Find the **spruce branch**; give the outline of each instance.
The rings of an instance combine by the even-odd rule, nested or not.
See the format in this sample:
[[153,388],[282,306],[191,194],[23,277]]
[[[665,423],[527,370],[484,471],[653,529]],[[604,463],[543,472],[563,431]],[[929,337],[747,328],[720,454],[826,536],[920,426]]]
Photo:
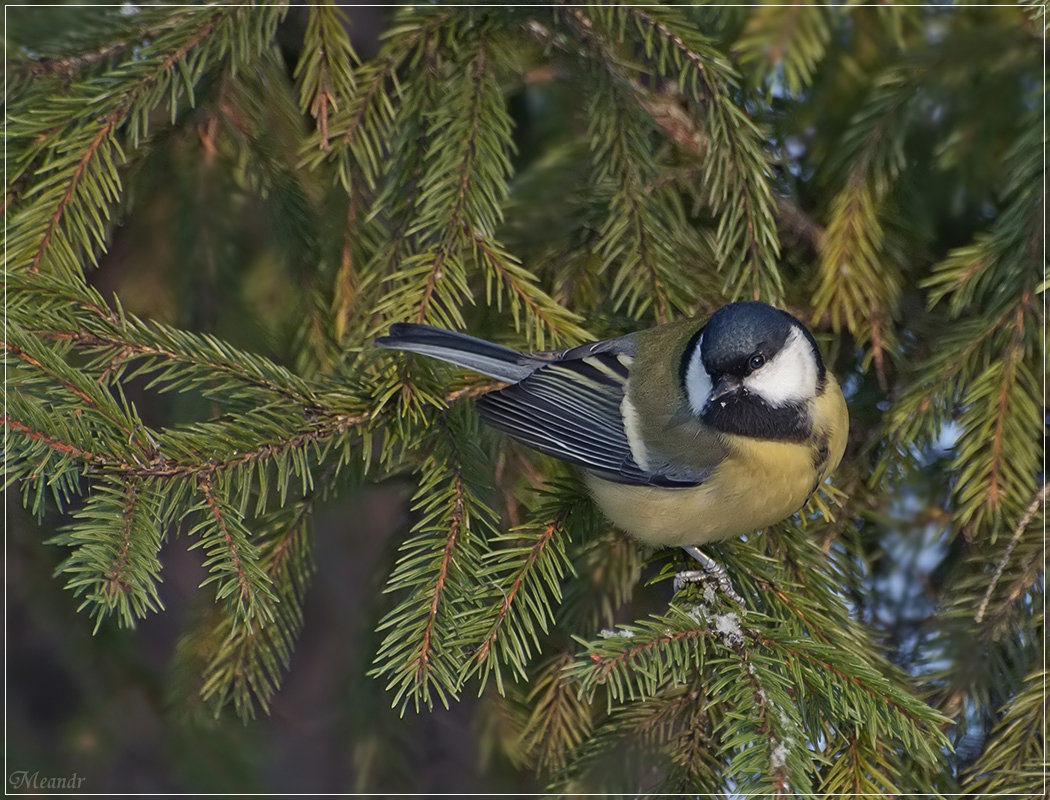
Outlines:
[[656,170],[654,149],[651,140],[652,117],[643,112],[644,93],[637,90],[632,68],[615,51],[612,34],[601,26],[612,27],[612,22],[578,8],[568,14],[574,34],[586,44],[597,89],[586,109],[595,183],[608,197],[608,208],[595,247],[601,257],[604,271],[615,270],[611,289],[615,308],[625,306],[632,317],[644,314],[651,305],[656,322],[669,321],[673,308],[687,308],[693,299],[681,280],[673,280],[671,267],[678,255],[673,246],[676,230],[685,226],[679,209],[665,186],[662,192],[652,191]]
[[[167,99],[173,119],[183,92],[192,105],[194,87],[211,60],[226,58],[231,67],[249,60],[268,42],[284,8],[273,7],[246,14],[243,8],[219,6],[184,15],[180,24],[162,31],[133,57],[77,84],[63,98],[41,113],[33,113],[16,99],[8,132],[20,148],[15,177],[40,159],[47,168],[36,173],[42,178],[31,197],[24,194],[11,210],[12,232],[7,239],[10,270],[56,271],[74,281],[81,274],[82,262],[94,262],[98,250],[104,249],[111,216],[123,193],[120,168],[126,160],[125,144],[138,147],[150,130],[150,113]],[[104,89],[115,82],[127,90],[111,94]]]
[[[356,414],[333,414],[320,417],[305,428],[274,440],[268,440],[246,450],[194,454],[191,439],[198,440],[193,434],[226,431],[229,427],[224,424],[219,428],[199,424],[188,430],[170,429],[158,432],[156,437],[158,453],[147,462],[126,459],[119,456],[91,451],[32,427],[18,420],[5,417],[4,422],[10,430],[42,444],[60,454],[84,461],[86,474],[113,474],[128,478],[187,479],[208,479],[217,474],[254,466],[296,452],[301,452],[308,447],[322,444],[364,425],[372,418],[368,412]],[[179,455],[165,456],[160,453],[169,447],[181,451]],[[256,421],[251,416],[239,418],[242,425]]]
[[414,665],[416,669],[415,679],[418,684],[426,681],[423,675],[426,664],[430,661],[431,645],[438,608],[441,603],[453,555],[461,530],[465,504],[463,487],[461,478],[457,475],[453,480],[452,490],[454,499],[449,515],[449,532],[438,562],[438,568],[422,633],[422,640],[418,654],[415,658]]
[[[118,331],[52,330],[37,333],[44,338],[66,342],[95,356],[104,377],[126,381],[142,375],[153,375],[147,388],[171,392],[197,388],[207,396],[228,397],[231,389],[247,386],[263,390],[278,398],[310,408],[316,407],[320,399],[301,380],[282,367],[237,350],[209,335],[194,337],[156,323],[133,325]],[[179,348],[169,346],[177,341]]]
[[347,102],[356,95],[355,69],[360,63],[344,27],[346,16],[336,4],[310,5],[307,28],[304,37],[302,56],[292,76],[299,80],[299,95],[300,111],[311,113],[316,123],[320,150],[326,153],[330,150],[328,122],[330,112],[338,112],[339,102]]
[[[1043,487],[1035,495],[1019,521],[990,582],[979,607],[974,617],[974,621],[978,624],[982,622],[989,603],[1001,579],[1005,568],[1011,557],[1018,542],[1041,505],[1045,507],[1050,484],[1044,483]],[[1010,602],[1016,598],[1016,594],[1011,592]]]
[[1024,358],[1026,321],[1023,302],[1011,316],[1010,325],[996,332],[997,343],[1005,340],[1005,350],[999,352],[999,358],[975,374],[959,402],[963,408],[958,420],[962,428],[953,467],[958,474],[956,519],[960,525],[971,525],[996,531],[1003,513],[1011,514],[1019,511],[1024,497],[1030,496],[1034,486],[1039,454],[1037,447],[1015,448],[1018,443],[1035,441],[1039,424],[1038,399],[1041,395],[1035,376]]
[[519,733],[521,749],[530,757],[536,769],[541,772],[552,772],[564,769],[571,755],[591,734],[593,723],[591,706],[583,701],[573,685],[564,679],[564,670],[572,662],[572,654],[563,651],[542,663],[531,677],[531,688],[525,702],[531,710]]
[[1035,488],[1040,449],[1030,445],[1039,438],[1041,392],[1034,372],[1033,349],[1042,314],[1034,300],[1031,288],[1021,288],[1018,295],[997,296],[999,308],[981,318],[955,323],[941,340],[941,347],[914,371],[921,381],[911,381],[894,404],[887,418],[887,430],[896,441],[920,441],[953,418],[961,428],[951,467],[958,478],[954,485],[956,506],[953,518],[958,526],[996,536],[1003,516],[1020,515]]
[[113,310],[93,288],[81,286],[71,287],[47,275],[35,275],[29,280],[16,274],[8,274],[2,286],[15,301],[9,308],[10,316],[29,336],[71,347],[91,357],[88,369],[99,370],[107,381],[116,382],[147,375],[152,376],[150,387],[169,391],[196,389],[217,397],[229,398],[238,388],[251,387],[264,390],[276,397],[311,408],[319,403],[316,393],[309,390],[305,381],[271,360],[246,352],[207,334],[197,334],[126,313],[118,304]]
[[498,692],[505,692],[502,665],[510,666],[514,677],[526,678],[529,658],[541,649],[540,635],[550,631],[554,620],[553,608],[562,600],[561,581],[573,571],[566,557],[565,528],[569,512],[560,505],[556,496],[546,499],[534,516],[536,521],[492,538],[489,551],[483,557],[477,579],[480,585],[487,587],[485,601],[463,620],[461,634],[465,646],[471,647],[471,658],[463,665],[464,679],[478,674],[483,689],[490,676],[494,677]]
[[[604,686],[614,707],[607,738],[599,729],[594,747],[607,747],[630,729],[620,722],[640,717],[630,708],[669,698],[696,679],[702,684],[722,763],[728,763],[735,783],[766,791],[810,786],[819,771],[809,755],[802,757],[814,742],[824,742],[822,759],[832,762],[851,746],[847,731],[856,727],[866,749],[850,763],[883,791],[897,791],[898,760],[879,748],[892,741],[888,749],[932,770],[946,742],[936,728],[946,720],[904,689],[903,677],[868,652],[867,638],[837,597],[841,580],[812,564],[799,573],[810,578],[803,587],[783,577],[785,556],[777,547],[787,547],[787,561],[815,557],[818,545],[799,539],[797,534],[771,540],[769,553],[761,558],[738,547],[733,550],[743,569],[738,578],[742,590],[757,603],[743,615],[713,606],[714,593],[690,603],[697,590],[677,596],[670,613],[606,632],[600,640],[577,639],[585,648],[567,674],[587,696]],[[737,752],[738,742],[765,744]],[[870,763],[892,764],[884,770],[867,770]],[[854,718],[843,714],[846,707],[860,710]],[[819,779],[838,783],[841,773]],[[754,712],[764,704],[766,716]],[[656,743],[667,747],[666,736]]]
[[295,643],[304,621],[302,608],[314,565],[311,556],[309,525],[316,499],[316,494],[274,511],[258,521],[256,536],[261,552],[260,565],[269,579],[278,602],[274,606],[274,620],[260,626],[236,626],[232,617],[221,617],[209,632],[210,638],[220,643],[203,669],[200,691],[201,699],[214,705],[216,714],[231,700],[237,714],[243,718],[254,717],[256,705],[268,713],[270,700],[280,685],[282,670],[288,669]]
[[887,390],[888,382],[885,354],[888,349],[892,350],[892,323],[887,314],[896,302],[897,286],[890,271],[885,268],[881,241],[884,235],[879,219],[881,209],[866,180],[856,178],[836,197],[829,222],[820,241],[821,275],[815,297],[814,320],[830,312],[832,329],[836,331],[844,327],[852,332],[858,339],[871,344],[870,352],[880,386]]
[[663,693],[650,704],[651,708],[638,704],[634,707],[624,709],[625,713],[635,715],[632,725],[639,733],[652,741],[666,742],[665,747],[681,775],[670,775],[667,785],[674,788],[697,787],[713,787],[718,785],[718,775],[723,767],[716,757],[718,737],[712,722],[708,700],[697,680],[690,685]]
[[[72,554],[56,569],[55,574],[67,576],[66,588],[84,598],[77,610],[87,610],[94,619],[96,633],[106,617],[113,615],[122,626],[133,627],[136,620],[163,609],[157,586],[160,581],[161,564],[158,556],[162,538],[161,496],[156,485],[139,480],[120,484],[107,480],[96,484],[85,506],[73,515],[75,522],[50,542],[73,548]],[[108,535],[114,520],[118,521],[116,536]]]
[[[673,97],[662,97],[634,81],[634,89],[641,99],[642,105],[665,135],[683,150],[693,154],[702,161],[710,146],[701,120],[685,112]],[[779,194],[773,194],[774,216],[780,233],[802,241],[817,251],[825,230],[795,199]],[[679,180],[684,183],[701,179],[702,172],[694,167],[683,172]],[[695,191],[690,183],[686,183],[686,189]]]
[[932,701],[945,713],[955,717],[954,738],[960,751],[971,748],[973,739],[983,739],[995,719],[996,708],[1008,701],[1024,674],[1039,664],[1045,637],[1042,614],[1029,608],[1041,608],[1044,593],[1038,567],[1031,564],[1043,558],[1042,542],[1028,542],[1022,539],[1023,557],[1031,557],[1031,562],[1010,564],[1012,584],[1016,575],[1017,594],[987,611],[979,627],[959,636],[957,622],[964,621],[971,625],[987,586],[988,575],[973,569],[974,565],[987,566],[989,554],[982,552],[966,560],[970,569],[952,575],[953,605],[944,609],[933,631],[929,659],[933,664],[924,664],[931,674]]
[[[71,369],[60,355],[25,333],[16,324],[12,324],[3,343],[5,354],[16,358],[31,369],[29,373],[17,368],[12,369],[11,382],[23,394],[14,405],[16,410],[48,400],[57,406],[68,398],[80,418],[79,422],[85,442],[93,435],[106,437],[108,446],[122,458],[141,463],[155,457],[155,444],[150,432],[142,423],[134,409],[122,395],[114,396],[83,372]],[[60,392],[68,392],[71,397],[55,396],[56,389]],[[27,419],[31,430],[34,420]]]
[[[911,384],[892,410],[890,431],[916,437],[932,418],[943,421],[953,415],[962,427],[951,467],[958,478],[954,485],[957,524],[995,537],[1005,516],[1020,516],[1035,489],[1040,450],[1030,444],[1039,440],[1041,391],[1034,356],[1044,315],[1035,298],[1039,258],[1032,248],[1033,233],[1041,228],[1043,199],[1037,185],[1044,172],[1038,153],[1043,134],[1030,113],[1022,132],[1003,163],[1007,181],[1004,191],[1005,207],[988,231],[978,234],[972,244],[957,248],[935,266],[923,286],[931,289],[929,305],[945,307],[954,324],[944,339],[944,347],[921,365],[920,374],[932,377],[934,384]],[[982,311],[971,323],[975,306]]]
[[[934,703],[957,720],[953,733],[960,760],[965,765],[987,746],[987,733],[997,722],[997,709],[1008,703],[1027,673],[1038,667],[1045,642],[1043,614],[1044,590],[1041,568],[1046,554],[1042,537],[1021,535],[1007,542],[997,541],[993,544],[988,537],[975,540],[965,558],[959,560],[947,578],[944,595],[950,598],[930,624],[928,654],[921,665],[929,672]],[[1041,490],[1033,495],[1036,509],[1023,530],[1030,530],[1039,510]],[[974,621],[982,610],[979,624]]]
[[59,74],[68,79],[74,78],[76,74],[107,64],[116,56],[148,43],[170,30],[181,26],[193,12],[174,13],[169,9],[160,9],[147,6],[138,9],[138,13],[131,18],[108,13],[103,25],[88,32],[87,42],[78,41],[60,49],[53,47],[35,45],[31,56],[24,53],[14,53],[9,67],[13,73],[31,77]]
[[[21,337],[19,345],[9,341],[7,351],[48,378],[37,388],[30,377],[13,376],[23,393],[5,421],[9,428],[52,448],[58,455],[79,457],[87,472],[167,479],[208,476],[297,454],[359,429],[372,418],[370,411],[334,411],[325,407],[333,398],[330,387],[313,387],[264,358],[240,351],[213,337],[196,336],[121,314],[114,319],[93,314],[85,319],[87,330],[54,326],[35,337],[12,325],[8,333]],[[248,410],[239,413],[240,427],[235,430],[224,424],[202,424],[153,431],[143,425],[120,391],[125,381],[144,375],[152,377],[151,386],[181,390],[198,389],[235,407],[240,400]],[[66,387],[79,401],[72,440],[30,404],[47,396],[49,405],[54,403],[53,384]],[[81,347],[95,357],[86,370],[75,369],[41,344],[49,340]],[[259,396],[260,389],[272,394],[267,401]],[[209,444],[202,448],[200,437],[206,433]],[[230,442],[225,452],[217,443]],[[296,470],[306,478],[300,464]]]
[[837,732],[826,750],[841,753],[840,757],[831,760],[829,768],[823,773],[819,791],[829,796],[865,795],[884,796],[901,784],[899,771],[887,764],[888,759],[880,758],[886,750],[874,738],[874,734],[863,728],[851,728],[848,732]]
[[[491,235],[502,215],[500,204],[506,196],[506,180],[510,167],[506,151],[507,135],[506,114],[486,50],[483,31],[477,31],[470,54],[452,54],[457,65],[452,91],[424,122],[427,139],[427,153],[418,182],[418,207],[412,210],[412,222],[406,234],[425,232],[404,262],[397,280],[380,303],[377,314],[394,319],[431,320],[447,327],[463,327],[460,306],[469,301],[468,264],[464,257],[462,231],[476,228],[483,235]],[[491,114],[497,123],[490,132],[480,123],[483,114]],[[426,94],[432,77],[425,72],[416,90]]]
[[504,597],[503,601],[495,615],[492,625],[492,629],[476,652],[475,659],[480,662],[489,657],[493,643],[497,638],[508,612],[515,602],[524,582],[535,567],[536,561],[549,545],[552,538],[560,532],[563,520],[563,515],[557,515],[545,527],[529,549],[527,554]]
[[18,420],[12,419],[6,415],[2,417],[5,427],[9,428],[14,432],[25,436],[32,441],[41,443],[62,455],[100,464],[108,463],[105,457],[50,435],[42,431],[36,430],[30,426]]
[[915,101],[906,73],[892,70],[876,79],[865,106],[851,121],[851,128],[837,168],[845,173],[841,187],[831,203],[829,220],[819,243],[818,285],[814,298],[814,320],[830,313],[832,329],[838,331],[844,327],[861,343],[871,345],[867,358],[873,361],[880,387],[886,390],[889,384],[885,354],[894,350],[894,319],[900,291],[900,276],[883,223],[888,196],[904,165],[903,135]]
[[[513,147],[511,124],[500,84],[498,56],[490,24],[483,23],[470,27],[469,51],[446,53],[438,48],[432,55],[435,73],[448,64],[455,79],[452,93],[437,99],[429,87],[433,79],[426,72],[409,91],[435,104],[419,122],[425,139],[425,158],[410,181],[418,193],[411,206],[402,206],[408,220],[405,231],[410,252],[404,256],[385,296],[376,304],[375,315],[385,319],[432,320],[450,327],[462,327],[461,306],[471,300],[470,279],[475,266],[484,274],[487,299],[500,308],[506,295],[517,328],[524,327],[529,343],[538,349],[547,346],[548,339],[582,335],[572,316],[536,285],[536,279],[495,239],[495,231],[502,220]],[[377,198],[372,215],[389,207],[385,191]],[[398,190],[399,203],[404,185],[392,183],[387,185]]]
[[[610,701],[643,699],[652,696],[666,679],[663,672],[672,669],[681,670],[684,658],[698,663],[704,660],[700,654],[711,632],[685,623],[681,618],[682,610],[672,606],[671,616],[678,624],[673,627],[664,624],[667,620],[654,620],[620,628],[616,637],[591,642],[579,640],[585,651],[566,673],[580,684],[581,692],[587,697],[593,696],[599,685],[608,686]],[[661,668],[661,672],[634,668],[650,661]],[[677,672],[668,680],[672,683],[681,682],[685,672]],[[667,652],[664,657],[658,659],[649,654]]]
[[750,68],[758,85],[771,94],[776,81],[781,81],[789,93],[797,95],[809,86],[827,50],[831,36],[832,28],[826,16],[835,12],[809,2],[798,2],[785,6],[758,7],[749,17],[743,31],[732,47],[743,66]]
[[738,783],[745,791],[766,791],[782,797],[789,786],[796,791],[806,792],[812,768],[798,747],[801,737],[789,698],[773,675],[755,668],[745,647],[746,638],[758,635],[742,626],[736,613],[714,614],[698,606],[687,610],[673,605],[671,615],[612,631],[605,640],[609,646],[579,640],[588,650],[566,673],[574,680],[584,680],[581,689],[587,697],[598,683],[609,686],[610,701],[648,703],[650,697],[661,696],[666,689],[688,683],[690,667],[711,670],[707,689],[718,718],[713,731],[727,765],[721,778]]
[[[397,34],[388,37],[376,58],[361,64],[352,71],[348,80],[354,87],[345,104],[330,117],[327,138],[316,130],[304,143],[303,155],[306,164],[314,170],[327,159],[336,159],[338,179],[349,193],[352,189],[354,172],[360,170],[369,188],[375,188],[378,177],[384,174],[388,158],[397,154],[397,149],[390,144],[399,107],[404,108],[404,100],[398,74],[405,64],[418,67],[435,45],[435,36],[451,17],[450,8],[405,8],[396,17],[395,27]],[[326,151],[321,143],[325,141],[336,146]]]
[[[559,628],[570,630],[592,630],[616,624],[620,609],[628,605],[635,596],[642,578],[645,556],[635,543],[615,530],[604,527],[597,519],[597,513],[583,496],[573,506],[575,516],[583,516],[574,526],[580,535],[572,537],[566,554],[577,577],[565,583],[564,597],[556,617]],[[588,519],[583,514],[594,511],[594,518]]]
[[497,310],[501,310],[504,290],[510,299],[510,307],[516,329],[521,329],[525,320],[534,320],[533,326],[526,325],[526,337],[530,346],[536,349],[543,349],[552,335],[556,341],[586,339],[587,335],[577,323],[580,318],[537,286],[535,276],[521,266],[511,254],[500,247],[496,241],[476,232],[466,231],[465,235],[473,240],[476,256],[486,273],[486,300],[491,306],[494,299]]
[[258,548],[251,540],[251,532],[246,528],[238,511],[227,504],[223,496],[225,492],[217,487],[208,474],[197,476],[197,487],[202,502],[190,511],[190,516],[199,519],[189,533],[200,537],[190,548],[203,548],[205,556],[204,565],[211,575],[200,585],[216,584],[216,601],[226,601],[234,629],[242,627],[248,628],[273,622],[275,617],[274,605],[278,602],[271,585],[273,579],[262,569]]
[[400,546],[401,554],[384,591],[403,595],[394,608],[385,615],[376,629],[385,633],[370,674],[386,681],[386,688],[393,691],[392,705],[405,712],[410,702],[418,712],[422,706],[432,707],[435,699],[446,706],[460,691],[461,647],[453,621],[476,606],[478,601],[466,587],[470,585],[491,534],[495,531],[495,514],[481,499],[483,457],[477,445],[476,422],[458,412],[445,416],[430,438],[432,450],[423,464],[421,482],[414,497],[413,510],[419,513],[412,535]]
[[[851,685],[891,712],[891,718],[879,730],[884,737],[892,733],[904,737],[903,741],[905,748],[918,747],[928,755],[936,752],[929,743],[914,734],[932,721],[944,722],[919,701],[898,691],[892,691],[888,682],[867,665],[837,663],[837,649],[827,646],[800,647],[797,643],[776,641],[772,638],[760,635],[754,638],[757,644],[764,645],[788,660],[806,663],[832,675],[840,686]],[[828,692],[829,686],[823,681],[814,681],[804,678],[807,685],[815,692]],[[897,717],[906,724],[900,727],[893,722],[892,717]],[[815,671],[806,674],[815,675],[819,673]]]
[[[734,755],[724,776],[750,790],[768,789],[774,797],[783,797],[787,791],[807,793],[810,789],[810,777],[813,767],[802,755],[797,737],[801,724],[796,707],[791,701],[791,697],[777,681],[769,680],[770,675],[759,670],[752,661],[743,636],[755,635],[742,626],[735,612],[711,617],[716,636],[736,658],[736,686],[744,695],[744,703],[749,702],[758,712],[754,723],[756,746],[745,749]],[[714,730],[726,745],[732,746],[733,741],[731,716],[727,715]],[[734,680],[727,669],[726,674],[716,679],[710,687],[711,694],[719,697]],[[753,775],[762,775],[762,783],[751,783],[748,778]]]
[[[934,265],[930,276],[921,285],[931,290],[928,301],[930,308],[943,303],[953,320],[968,315],[975,305],[988,306],[993,313],[1006,315],[1013,309],[1031,319],[1041,316],[1033,306],[1035,276],[1041,266],[1041,238],[1045,201],[1041,186],[1046,176],[1039,155],[1044,144],[1038,118],[1030,112],[1023,119],[1024,127],[1004,160],[1003,167],[1007,181],[1001,191],[1004,207],[989,229],[978,234],[971,244],[955,248],[941,261]],[[1032,332],[1024,330],[1023,343]]]
[[[1014,316],[1015,308],[995,318],[961,321],[945,334],[937,351],[915,367],[914,373],[896,398],[887,415],[886,427],[893,440],[928,445],[930,440],[956,412],[958,387],[963,384],[969,367],[982,357],[988,346],[987,333],[1009,323]],[[939,387],[941,391],[932,391]]]
[[54,374],[54,370],[50,370],[43,364],[16,344],[5,340],[2,345],[7,353],[14,356],[55,380],[58,384],[73,394],[95,411],[101,411],[95,399],[88,394],[85,390],[79,387],[71,380],[62,376]]
[[[87,169],[102,162],[109,166],[120,157],[119,150],[105,150],[99,158],[99,151],[105,141],[126,110],[126,107],[122,107],[105,119],[95,136],[87,145],[79,161],[75,164],[67,182],[67,187],[63,195],[58,199],[42,233],[38,247],[32,254],[29,266],[30,271],[37,271],[56,231],[66,215],[67,208],[73,200],[77,189],[83,178]],[[108,200],[115,201],[120,189],[116,171],[111,168],[107,172],[96,174],[92,176],[109,191]],[[102,233],[93,231],[95,242],[101,245]]]
[[[613,192],[608,213],[608,222],[601,232],[598,246],[607,267],[615,260],[620,262],[614,278],[612,290],[620,305],[628,298],[627,308],[633,317],[646,310],[639,298],[652,296],[654,318],[658,323],[670,321],[672,311],[671,300],[665,276],[667,252],[662,252],[659,243],[667,237],[661,235],[655,203],[649,202],[646,187],[653,170],[652,157],[645,145],[647,137],[640,128],[636,114],[633,120],[628,113],[629,105],[613,91],[596,94],[590,109],[593,141],[601,142],[594,155],[599,171],[599,182],[618,180]],[[644,276],[647,287],[633,278],[640,274]],[[610,106],[616,113],[608,115]]]
[[[568,787],[582,779],[613,792],[631,785],[670,792],[702,792],[719,788],[724,764],[720,751],[720,741],[714,730],[717,708],[711,705],[703,676],[698,674],[694,680],[684,685],[669,687],[645,701],[615,707],[606,718],[596,720],[594,733],[573,753],[573,764],[559,773],[557,787]],[[658,762],[671,763],[662,776],[652,767]],[[638,776],[645,776],[643,785]]]
[[[126,37],[77,52],[68,53],[58,56],[20,60],[16,60],[10,65],[12,72],[27,78],[58,74],[69,78],[77,73],[110,60],[114,55],[118,55],[148,39],[156,35],[158,30],[143,30],[137,37]],[[165,17],[164,22],[170,22],[169,18]]]
[[999,711],[998,718],[981,757],[966,771],[961,788],[974,796],[990,796],[1005,791],[1031,797],[1045,793],[1045,737],[1041,734],[1045,727],[1047,708],[1046,694],[1047,672],[1037,667],[1025,677],[1020,691]]
[[766,175],[768,169],[767,160],[761,148],[758,127],[729,95],[736,81],[722,54],[672,7],[627,8],[623,11],[642,34],[647,50],[654,50],[676,66],[686,103],[698,103],[696,114],[705,120],[710,147],[704,162],[703,189],[711,206],[724,207],[716,234],[720,260],[724,269],[726,294],[732,297],[744,295],[771,302],[777,302],[783,295],[783,286],[776,265],[779,246],[772,210],[772,198]]

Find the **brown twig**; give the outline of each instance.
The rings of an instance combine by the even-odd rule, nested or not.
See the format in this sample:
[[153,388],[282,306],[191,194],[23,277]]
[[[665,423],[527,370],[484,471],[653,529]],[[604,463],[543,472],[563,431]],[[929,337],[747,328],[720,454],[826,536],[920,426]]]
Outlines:
[[429,666],[430,644],[449,570],[452,563],[462,524],[465,504],[465,493],[461,477],[457,471],[454,484],[455,502],[451,515],[448,535],[444,547],[423,633],[423,637],[419,652],[415,659],[417,675],[421,677]]
[[503,622],[523,584],[539,557],[554,537],[560,530],[566,516],[565,512],[559,512],[545,527],[543,533],[537,538],[508,591],[504,595],[503,602],[497,614],[490,631],[484,642],[480,645],[475,653],[475,661],[480,663],[487,657],[497,637]]
[[223,536],[225,545],[237,575],[237,581],[240,591],[241,598],[246,604],[250,603],[252,591],[241,557],[237,550],[237,546],[225,521],[219,501],[212,489],[211,472],[199,475],[197,480],[198,486],[217,526]]
[[127,557],[134,529],[134,516],[136,508],[138,483],[133,480],[125,488],[125,501],[122,514],[122,528],[118,551],[113,566],[104,574],[107,581],[107,592],[112,595],[128,591],[128,585],[122,577],[127,566]]
[[274,383],[244,370],[238,369],[236,364],[212,359],[200,359],[163,347],[126,341],[115,336],[82,330],[55,330],[35,332],[43,338],[67,341],[72,344],[92,348],[111,348],[116,351],[105,369],[106,375],[131,357],[146,358],[157,357],[182,363],[202,365],[219,372],[238,378],[247,384],[268,390],[293,402],[312,406],[316,402],[315,398],[279,384]]
[[993,593],[1018,542],[1040,506],[1045,504],[1050,490],[1050,483],[1045,483],[1035,495],[1022,516],[1004,553],[988,586],[974,619],[977,624],[982,623]]
[[0,417],[0,423],[14,432],[23,435],[32,440],[41,442],[59,454],[101,466],[108,465],[111,461],[105,456],[53,437],[18,420],[14,420],[5,415]]

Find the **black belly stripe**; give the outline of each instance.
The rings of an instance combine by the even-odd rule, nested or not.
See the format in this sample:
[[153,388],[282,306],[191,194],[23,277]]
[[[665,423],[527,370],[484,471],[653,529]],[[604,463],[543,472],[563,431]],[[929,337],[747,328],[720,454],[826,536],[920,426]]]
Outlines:
[[829,457],[829,444],[827,434],[823,434],[819,439],[817,448],[813,451],[813,461],[817,476],[810,492],[811,495],[816,492],[819,487],[824,469]]
[[828,461],[829,455],[829,443],[827,434],[823,434],[819,439],[817,448],[814,450],[813,459],[814,467],[820,473]]

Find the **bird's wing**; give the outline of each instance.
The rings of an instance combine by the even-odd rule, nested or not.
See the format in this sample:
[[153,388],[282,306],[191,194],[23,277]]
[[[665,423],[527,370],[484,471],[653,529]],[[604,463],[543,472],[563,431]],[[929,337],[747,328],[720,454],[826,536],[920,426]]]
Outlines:
[[411,323],[395,323],[390,328],[388,335],[377,338],[374,343],[377,347],[417,353],[458,365],[503,381],[514,382],[523,379],[540,364],[554,355],[540,359],[472,336],[427,325]]
[[612,340],[579,347],[556,355],[557,359],[536,369],[521,381],[478,399],[478,408],[487,423],[536,450],[582,467],[607,480],[626,484],[677,487],[693,486],[702,482],[707,473],[685,470],[650,471],[640,466],[633,453],[624,419],[623,404],[632,357],[626,340]]

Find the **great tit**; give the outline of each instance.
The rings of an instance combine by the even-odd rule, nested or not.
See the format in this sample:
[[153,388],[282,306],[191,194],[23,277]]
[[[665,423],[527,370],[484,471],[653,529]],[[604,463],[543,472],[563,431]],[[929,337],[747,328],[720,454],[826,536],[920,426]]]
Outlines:
[[596,504],[614,524],[644,543],[660,546],[680,546],[708,565],[708,561],[694,546],[766,527],[796,512],[841,461],[847,439],[848,411],[838,381],[826,368],[810,331],[791,314],[759,302],[738,302],[721,307],[707,320],[684,320],[561,351],[525,354],[467,335],[425,325],[398,323],[375,342],[379,347],[425,354],[507,382],[507,386],[481,396],[476,403],[484,421],[536,450],[582,467]]

